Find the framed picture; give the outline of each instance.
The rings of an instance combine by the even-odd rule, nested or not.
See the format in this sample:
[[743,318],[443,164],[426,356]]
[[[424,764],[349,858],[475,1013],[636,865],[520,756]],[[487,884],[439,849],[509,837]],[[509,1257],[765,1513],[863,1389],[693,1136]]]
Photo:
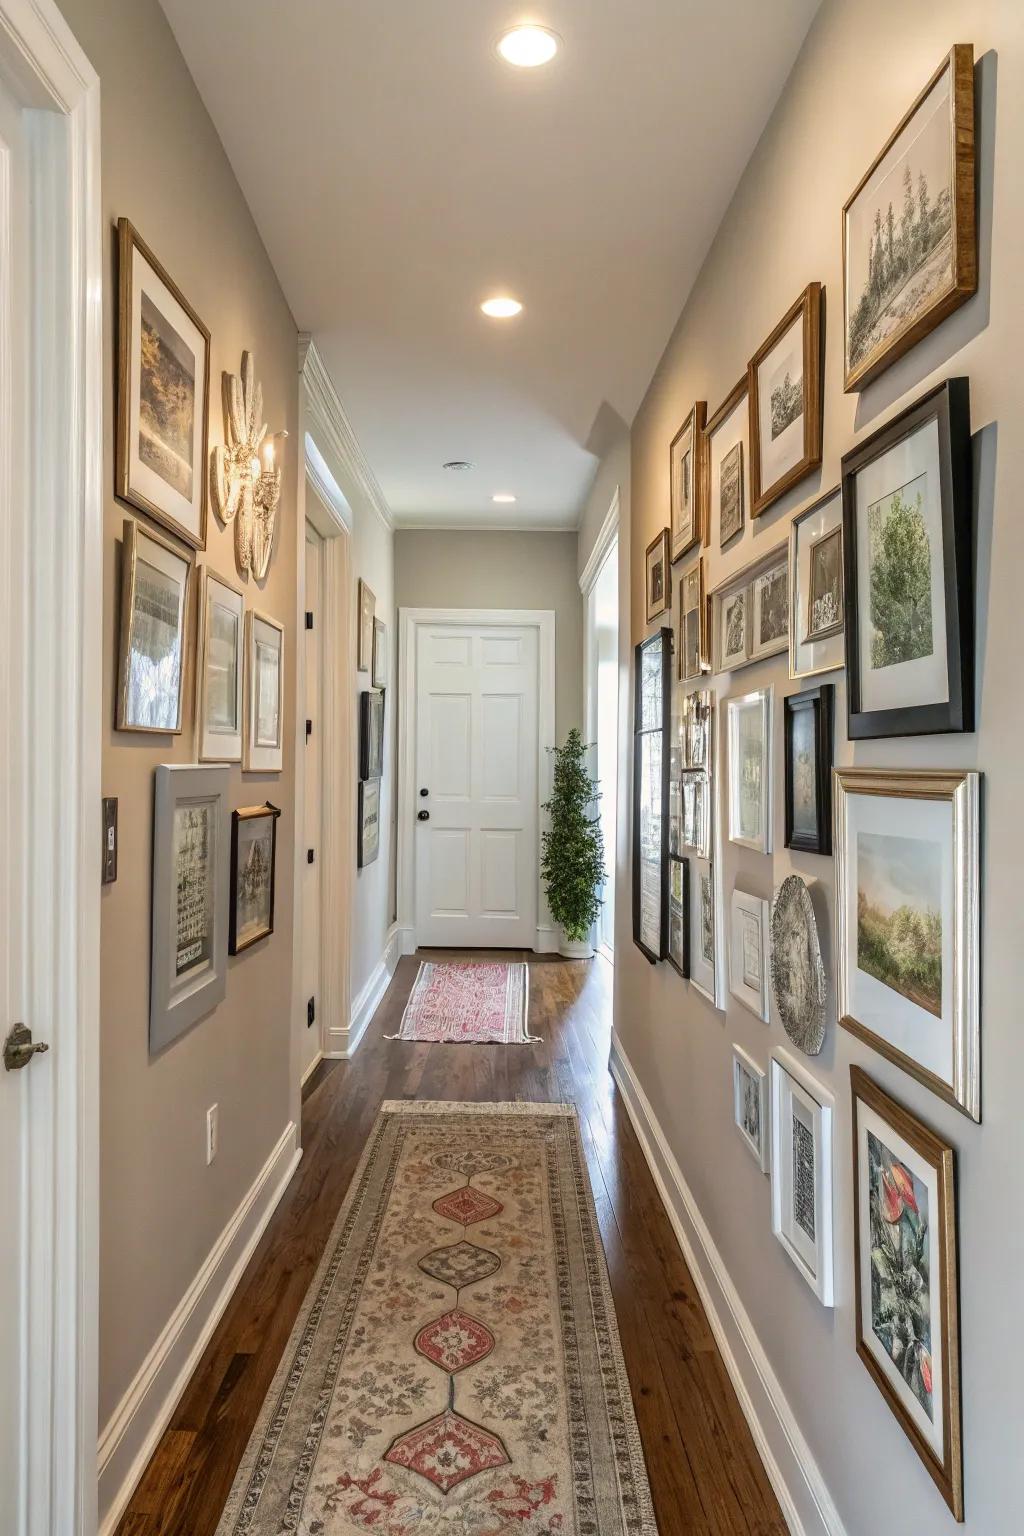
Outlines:
[[649,625],[662,614],[671,612],[671,569],[669,555],[669,531],[666,527],[649,544],[646,551],[646,620]]
[[226,994],[228,933],[229,830],[227,798],[230,771],[227,766],[158,765],[155,776],[149,1051],[161,1051],[216,1006]]
[[669,857],[669,929],[667,959],[683,978],[688,978],[690,971],[689,959],[690,937],[689,890],[689,860],[683,857]]
[[753,576],[750,587],[750,660],[756,660],[787,650],[789,643],[790,611],[788,548],[776,563]]
[[377,859],[379,850],[380,822],[380,779],[358,781],[357,867],[361,869]]
[[669,814],[671,647],[671,630],[665,627],[635,647],[634,775],[633,780],[633,939],[652,964],[664,958],[667,945],[669,872],[666,846]]
[[767,1086],[766,1074],[738,1044],[734,1044],[732,1050],[734,1121],[744,1143],[763,1173],[767,1173],[769,1165]]
[[747,381],[750,421],[751,516],[755,517],[822,463],[823,400],[821,310],[821,283],[811,282],[748,363]]
[[706,402],[700,401],[693,406],[670,446],[670,555],[673,562],[702,540],[704,517],[703,432],[706,419]]
[[745,481],[749,422],[746,402],[747,382],[745,374],[707,422],[704,433],[705,473],[708,492],[705,542],[719,549],[731,543],[743,530],[745,519],[746,495]]
[[957,1230],[954,1148],[893,1100],[858,1067],[851,1065],[857,1352],[959,1522],[964,1518],[961,1424]]
[[360,779],[381,779],[383,770],[385,709],[385,694],[379,691],[363,690],[360,695],[360,736],[359,741]]
[[116,493],[196,549],[206,547],[208,406],[210,333],[128,220],[118,220],[119,294],[117,385]]
[[832,776],[834,693],[833,684],[824,684],[784,698],[785,828],[785,847],[829,856],[832,851]]
[[790,535],[790,589],[792,613],[790,628],[790,677],[799,679],[844,666],[844,574],[842,550],[842,500],[840,490],[836,487],[793,520]]
[[117,730],[180,734],[182,727],[182,695],[185,660],[185,631],[192,571],[190,558],[156,534],[127,517],[123,522],[119,653],[115,719]]
[[374,633],[375,595],[368,585],[360,578],[357,585],[357,613],[358,617],[357,650],[357,671],[370,671],[372,664]]
[[274,931],[274,916],[276,863],[276,832],[280,809],[268,802],[264,805],[232,810],[231,816],[231,859],[229,953],[234,955],[248,948]]
[[723,949],[719,915],[722,907],[720,884],[720,860],[695,857],[690,860],[691,878],[690,921],[690,984],[718,1009],[724,1006]]
[[712,759],[712,731],[714,696],[710,689],[697,689],[683,695],[681,706],[681,768],[688,770],[702,769],[710,774]]
[[804,1054],[815,1055],[820,1052],[825,1036],[827,989],[813,904],[807,885],[799,875],[791,874],[782,881],[773,901],[770,931],[770,973],[776,1009],[788,1037]]
[[678,630],[677,635],[677,677],[687,681],[700,677],[707,665],[704,618],[706,607],[703,558],[698,558],[697,562],[677,579]]
[[778,1048],[771,1051],[769,1086],[770,1106],[770,1165],[773,1232],[796,1267],[823,1305],[831,1308],[834,1299],[833,1246],[833,1096],[787,1052]]
[[243,768],[247,771],[278,772],[283,765],[284,682],[284,626],[267,615],[251,609],[246,612],[246,699]]
[[972,45],[956,44],[897,126],[843,208],[844,344],[845,390],[862,387],[912,347],[977,290],[977,262],[975,214],[974,59]]
[[683,847],[690,848],[706,858],[710,856],[710,790],[708,776],[704,770],[685,770],[681,777],[681,843]]
[[974,1120],[980,1120],[979,997],[980,942],[979,901],[979,773],[953,770],[892,770],[844,767],[834,773],[835,810],[838,1009],[841,1024]]
[[848,733],[851,739],[974,730],[974,616],[972,562],[973,525],[969,395],[967,378],[948,379],[845,456],[842,462],[843,531],[846,620],[845,642],[848,677]]
[[736,669],[750,660],[748,628],[748,588],[743,586],[722,595],[713,605],[713,610],[717,615],[717,631],[718,647],[715,667],[716,671]]
[[768,960],[770,915],[768,902],[735,888],[732,893],[729,956],[730,990],[735,997],[766,1023],[769,1016]]
[[374,616],[373,623],[373,648],[371,674],[371,681],[374,688],[382,690],[386,688],[388,679],[387,664],[387,633],[385,624]]
[[198,755],[200,761],[240,762],[242,757],[243,725],[244,638],[244,595],[240,589],[204,566],[200,593],[196,679]]
[[772,800],[771,791],[773,689],[771,686],[724,700],[727,716],[725,739],[727,759],[728,829],[730,841],[763,853],[771,852],[771,825]]

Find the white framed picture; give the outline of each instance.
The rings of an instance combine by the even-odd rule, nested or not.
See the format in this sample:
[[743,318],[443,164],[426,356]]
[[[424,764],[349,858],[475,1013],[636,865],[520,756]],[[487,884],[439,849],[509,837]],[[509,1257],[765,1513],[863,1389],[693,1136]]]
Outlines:
[[834,1097],[785,1050],[774,1048],[770,1059],[769,1096],[772,1231],[802,1276],[824,1306],[832,1307],[834,1300],[833,1209],[833,1163]]
[[769,686],[723,700],[727,712],[725,737],[728,808],[728,836],[730,841],[763,853],[770,853],[772,845],[771,825],[772,733],[774,689]]
[[843,666],[845,662],[842,532],[842,501],[840,488],[836,487],[795,518],[791,526],[789,555],[791,604],[790,645],[790,676],[794,681]]
[[689,909],[690,939],[689,946],[690,966],[689,981],[715,1008],[724,1008],[723,947],[720,926],[721,897],[719,874],[720,860],[695,857],[690,859],[690,892]]
[[704,432],[704,446],[709,502],[705,543],[716,551],[727,546],[736,549],[742,543],[746,520],[749,449],[749,415],[747,399],[747,379],[745,373],[707,422]]
[[750,659],[748,624],[748,588],[741,586],[735,590],[715,597],[713,607],[715,618],[715,656],[714,665],[716,671],[732,670],[746,664]]
[[734,888],[731,899],[729,959],[730,989],[734,997],[767,1023],[769,1015],[769,969],[768,958],[770,909],[769,902]]
[[283,766],[284,693],[284,627],[277,620],[255,610],[249,610],[246,615],[246,694],[243,768],[247,771],[278,772]]
[[373,688],[381,690],[386,689],[388,677],[387,648],[387,631],[384,622],[374,617],[373,622],[373,637],[371,679]]
[[768,1173],[769,1163],[768,1107],[767,1096],[767,1075],[744,1049],[735,1043],[732,1048],[733,1102],[734,1121],[744,1143],[763,1173]]
[[240,762],[242,758],[244,673],[244,596],[241,590],[208,568],[203,566],[198,623],[198,652],[196,672],[196,695],[198,758],[204,762]]

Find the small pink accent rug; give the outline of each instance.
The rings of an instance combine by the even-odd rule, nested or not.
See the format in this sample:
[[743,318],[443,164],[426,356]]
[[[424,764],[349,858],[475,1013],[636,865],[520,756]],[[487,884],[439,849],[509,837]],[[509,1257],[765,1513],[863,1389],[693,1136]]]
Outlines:
[[526,963],[485,962],[481,963],[442,963],[422,962],[402,1018],[399,1034],[385,1038],[423,1042],[524,1044],[539,1039],[527,1032],[528,994],[528,971]]

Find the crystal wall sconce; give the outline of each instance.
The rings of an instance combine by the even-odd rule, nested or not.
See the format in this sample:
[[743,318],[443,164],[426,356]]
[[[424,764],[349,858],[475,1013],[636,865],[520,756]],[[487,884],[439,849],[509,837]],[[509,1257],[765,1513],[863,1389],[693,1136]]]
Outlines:
[[215,510],[224,526],[234,521],[236,557],[240,571],[253,574],[258,581],[266,576],[273,548],[277,511],[281,488],[281,469],[277,459],[277,441],[287,437],[286,431],[270,434],[264,421],[262,385],[256,381],[252,354],[246,350],[242,356],[241,375],[224,374],[225,415],[227,443],[214,448],[211,457],[211,492]]

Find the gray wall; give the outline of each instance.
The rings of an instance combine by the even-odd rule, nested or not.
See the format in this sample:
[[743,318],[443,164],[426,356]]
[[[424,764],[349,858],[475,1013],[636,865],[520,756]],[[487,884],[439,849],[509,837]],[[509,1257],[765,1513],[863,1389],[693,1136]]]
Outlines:
[[[766,514],[767,535],[784,536],[793,512],[837,483],[841,456],[856,440],[950,373],[970,375],[976,480],[978,730],[972,735],[847,743],[843,673],[837,671],[837,764],[980,768],[985,774],[983,849],[983,1125],[977,1126],[831,1022],[823,1054],[807,1066],[836,1094],[836,1307],[822,1309],[770,1233],[769,1187],[732,1128],[729,1049],[738,1041],[764,1066],[771,1046],[786,1043],[780,1026],[763,1024],[730,997],[724,1014],[715,1011],[665,964],[651,967],[630,941],[628,860],[619,865],[616,1028],[850,1536],[910,1536],[952,1528],[952,1519],[913,1449],[855,1353],[849,1067],[853,1061],[955,1145],[958,1159],[966,1527],[971,1536],[1008,1536],[1019,1531],[1024,1337],[1015,1323],[1024,1245],[1024,1169],[1021,1109],[1024,1075],[1018,1014],[1022,977],[1019,883],[1024,851],[1020,764],[1024,751],[1020,650],[1020,573],[1024,565],[1020,253],[1024,236],[1024,6],[1002,0],[828,0],[819,14],[767,130],[744,176],[634,423],[632,437],[632,638],[644,635],[644,548],[668,519],[668,445],[692,400],[704,397],[713,411],[740,375],[748,359],[809,280],[821,279],[827,294],[824,467]],[[858,396],[842,393],[840,208],[883,142],[954,42],[973,41],[977,61],[981,276],[979,294]],[[739,883],[765,898],[791,869],[818,883],[833,918],[833,861],[783,850],[782,795],[775,795],[775,855],[761,857],[725,843],[724,893]],[[774,682],[777,727],[790,684],[783,656],[713,682],[720,693]],[[776,729],[775,784],[782,786],[782,739]],[[722,562],[712,548],[708,575],[713,586]],[[828,973],[834,978],[833,945],[826,927]],[[750,1390],[761,1392],[747,1359]]]

